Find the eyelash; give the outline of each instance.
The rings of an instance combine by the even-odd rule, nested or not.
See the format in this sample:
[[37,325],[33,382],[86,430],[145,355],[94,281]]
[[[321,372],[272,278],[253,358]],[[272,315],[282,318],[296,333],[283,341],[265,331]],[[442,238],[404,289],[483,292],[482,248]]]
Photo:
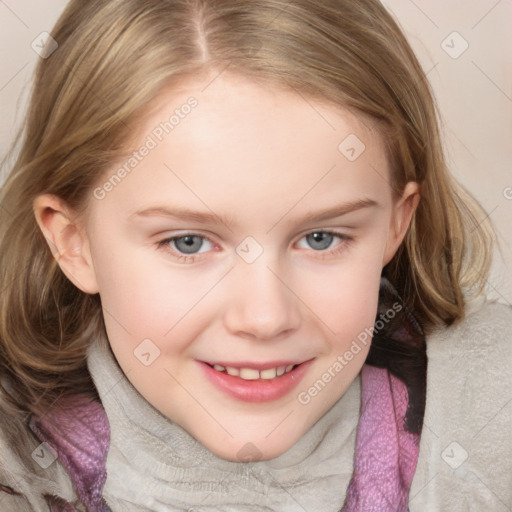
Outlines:
[[[180,261],[184,260],[183,263],[193,263],[204,253],[188,254],[182,254],[171,248],[169,244],[173,241],[189,236],[195,236],[208,241],[213,244],[215,243],[207,237],[193,232],[188,232],[162,240],[156,243],[158,249],[162,249],[172,254],[173,257]],[[310,249],[317,253],[321,259],[338,255],[348,247],[354,239],[345,234],[329,230],[314,230],[303,235],[300,240],[314,233],[321,233],[334,236],[338,238],[340,242],[334,249],[318,250]]]

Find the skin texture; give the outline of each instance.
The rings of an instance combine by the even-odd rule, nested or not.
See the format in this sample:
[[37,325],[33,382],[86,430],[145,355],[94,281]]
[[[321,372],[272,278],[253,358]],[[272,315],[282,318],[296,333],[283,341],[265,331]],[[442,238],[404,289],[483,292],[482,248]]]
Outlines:
[[[251,442],[264,460],[283,454],[335,404],[359,373],[370,345],[365,346],[308,404],[299,403],[298,396],[318,380],[365,328],[373,326],[376,314],[380,274],[402,241],[419,198],[418,184],[408,183],[401,198],[393,203],[389,169],[378,133],[344,109],[308,100],[292,92],[266,88],[224,72],[206,87],[210,80],[192,81],[163,95],[160,108],[141,124],[133,145],[136,151],[151,134],[158,143],[125,178],[99,200],[92,194],[85,218],[79,222],[61,199],[45,194],[33,201],[36,219],[63,272],[81,291],[100,294],[108,337],[115,356],[130,382],[151,404],[221,458],[236,461],[240,450]],[[313,364],[298,387],[279,400],[252,404],[229,396],[208,383],[197,361],[304,361],[314,358]],[[181,207],[229,218],[234,224],[208,223],[157,216],[129,219],[135,211],[155,206]],[[320,221],[299,220],[308,214],[360,199],[373,200],[379,204]],[[193,95],[198,105],[158,142],[153,131]],[[183,240],[158,247],[158,241],[191,232],[206,238],[196,239],[195,260],[180,255],[187,247]],[[352,162],[337,148],[349,134],[355,134],[367,148]],[[133,352],[147,338],[161,353],[149,366],[143,365]],[[317,240],[306,235],[323,230],[334,230],[353,240],[335,237]],[[263,252],[250,264],[236,252],[239,246]],[[102,184],[124,163],[116,161],[105,175]],[[249,235],[258,243],[249,246],[242,244]]]

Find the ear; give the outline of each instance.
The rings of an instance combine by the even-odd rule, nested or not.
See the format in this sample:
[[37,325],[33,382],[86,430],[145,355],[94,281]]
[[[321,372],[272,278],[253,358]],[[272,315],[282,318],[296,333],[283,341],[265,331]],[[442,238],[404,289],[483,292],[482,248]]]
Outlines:
[[420,199],[419,184],[415,182],[408,182],[405,187],[401,197],[396,202],[393,207],[390,228],[387,242],[382,264],[383,267],[389,263],[395,254],[406,235],[408,229],[413,215],[419,203]]
[[94,294],[99,292],[90,252],[88,240],[81,226],[74,218],[73,213],[61,199],[51,194],[44,194],[36,197],[33,203],[33,209],[36,220],[54,256],[63,272],[73,284],[85,293]]

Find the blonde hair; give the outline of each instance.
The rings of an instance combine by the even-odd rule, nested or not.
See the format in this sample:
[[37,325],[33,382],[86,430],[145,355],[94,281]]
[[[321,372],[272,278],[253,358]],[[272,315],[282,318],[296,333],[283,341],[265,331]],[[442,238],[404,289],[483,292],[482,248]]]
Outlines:
[[443,156],[434,97],[420,65],[395,20],[377,0],[293,0],[87,0],[71,0],[51,34],[60,47],[49,57],[39,61],[26,123],[20,136],[20,152],[0,192],[0,373],[12,394],[1,392],[2,408],[10,414],[43,413],[60,394],[95,391],[85,363],[87,346],[94,337],[106,336],[99,297],[81,292],[64,276],[35,220],[31,204],[40,193],[51,193],[63,199],[79,215],[85,211],[94,187],[108,168],[125,154],[136,127],[162,93],[187,79],[226,70],[271,87],[277,87],[351,110],[372,121],[385,140],[395,194],[399,194],[409,180],[421,183],[421,200],[403,244],[383,271],[425,326],[448,325],[464,317],[465,290],[481,293],[489,269],[492,228],[476,220],[485,216],[476,202],[450,176]]

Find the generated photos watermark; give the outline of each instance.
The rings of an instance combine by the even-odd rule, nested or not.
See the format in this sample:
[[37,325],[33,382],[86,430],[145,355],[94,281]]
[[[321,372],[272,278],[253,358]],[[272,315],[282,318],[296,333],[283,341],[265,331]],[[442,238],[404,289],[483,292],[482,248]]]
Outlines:
[[297,397],[300,404],[305,405],[309,404],[313,398],[317,396],[349,363],[371,340],[373,335],[383,329],[385,325],[401,311],[403,307],[400,303],[396,302],[384,313],[379,316],[379,318],[371,328],[365,328],[351,343],[350,347],[342,354],[338,355],[336,359],[314,383],[306,390],[299,393]]
[[132,154],[112,175],[109,179],[104,182],[102,186],[96,187],[93,192],[93,196],[100,201],[110,192],[143,161],[146,156],[162,142],[166,135],[170,134],[192,111],[198,105],[198,101],[194,96],[190,96],[185,103],[175,110],[168,120],[162,122],[151,131],[140,148],[132,153]]

